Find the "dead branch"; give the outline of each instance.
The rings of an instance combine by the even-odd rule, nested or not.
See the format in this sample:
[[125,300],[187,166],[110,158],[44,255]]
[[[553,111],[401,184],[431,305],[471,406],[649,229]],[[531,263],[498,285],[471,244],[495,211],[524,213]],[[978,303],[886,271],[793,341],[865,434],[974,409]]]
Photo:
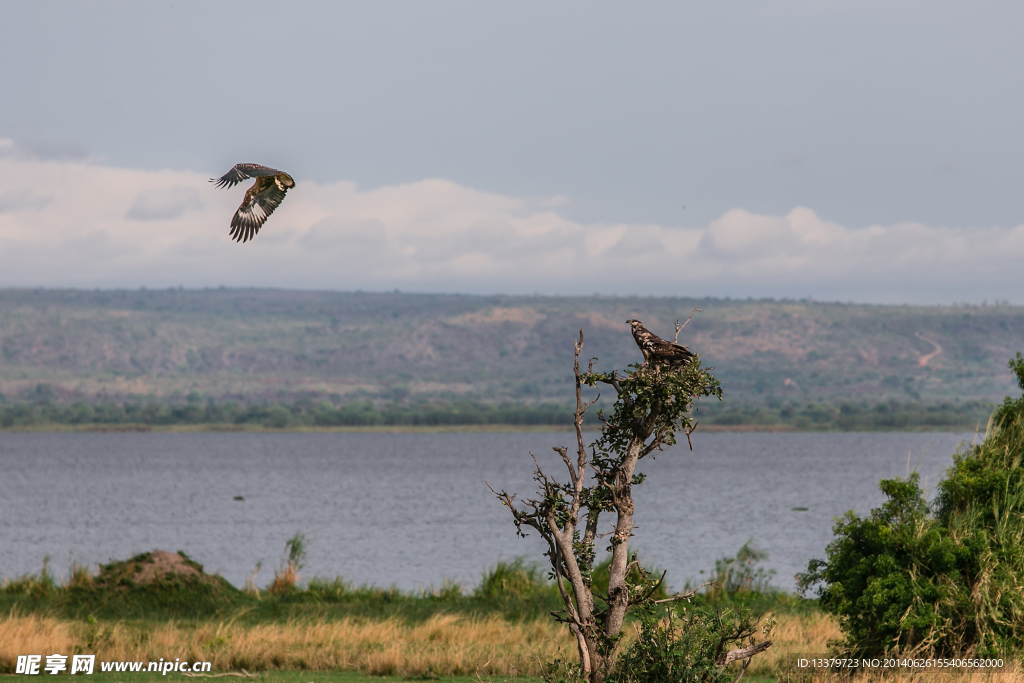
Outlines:
[[736,678],[735,678],[733,683],[738,683],[744,674],[752,660],[751,658],[744,659],[744,661],[741,669]]
[[690,436],[697,427],[698,423],[696,420],[693,425],[689,428],[683,430],[687,438],[689,446],[691,453],[693,450],[692,441],[690,438]]
[[724,659],[720,664],[727,665],[732,662],[743,659],[748,659],[772,647],[772,640],[765,640],[745,648],[728,651],[725,655]]
[[551,449],[560,455],[564,463],[569,471],[571,483],[575,486],[578,476],[567,454],[567,448],[563,447],[553,447]]
[[696,312],[702,312],[702,309],[695,308],[686,321],[680,326],[678,318],[675,324],[675,332],[674,343],[678,343],[678,337],[680,333]]
[[681,594],[664,599],[654,601],[654,604],[660,604],[685,600],[689,601],[693,597],[703,588],[709,586],[715,586],[714,582],[706,582],[689,593]]
[[180,672],[182,676],[189,677],[205,677],[209,678],[224,677],[231,677],[254,678],[259,677],[259,674],[252,674],[241,668],[241,673],[237,672],[228,672],[217,674],[194,673],[186,672]]
[[[579,332],[579,340],[575,343],[574,364],[575,387],[576,393],[576,408],[574,418],[574,424],[577,443],[577,459],[576,474],[572,481],[573,488],[572,517],[574,527],[582,504],[582,493],[585,483],[587,463],[588,459],[582,433],[582,427],[586,411],[599,399],[600,395],[588,402],[584,402],[582,398],[582,378],[579,368],[579,358],[584,342],[584,335],[582,327]],[[572,473],[572,469],[566,449],[561,449],[560,454]],[[590,362],[590,369],[593,363],[593,358]]]

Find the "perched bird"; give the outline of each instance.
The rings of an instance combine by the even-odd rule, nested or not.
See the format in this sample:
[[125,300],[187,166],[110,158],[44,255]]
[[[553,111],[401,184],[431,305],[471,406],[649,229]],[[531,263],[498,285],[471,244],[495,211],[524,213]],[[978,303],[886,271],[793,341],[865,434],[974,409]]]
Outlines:
[[218,188],[231,187],[249,178],[256,178],[255,183],[248,189],[240,206],[234,215],[231,224],[231,237],[242,243],[254,238],[268,217],[282,202],[287,191],[295,186],[295,182],[289,174],[259,164],[241,163],[236,165],[227,173],[218,179],[211,179]]
[[695,355],[684,346],[663,339],[646,329],[640,321],[633,319],[625,321],[632,327],[632,333],[637,344],[643,354],[645,363],[653,362],[658,363],[687,363]]

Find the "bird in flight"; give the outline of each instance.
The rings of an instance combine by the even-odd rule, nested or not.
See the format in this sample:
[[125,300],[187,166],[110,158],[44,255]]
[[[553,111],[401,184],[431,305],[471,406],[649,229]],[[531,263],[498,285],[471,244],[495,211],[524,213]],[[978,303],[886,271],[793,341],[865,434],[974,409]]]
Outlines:
[[281,204],[287,191],[296,185],[290,174],[258,164],[246,163],[235,164],[230,171],[218,179],[210,179],[219,188],[229,188],[249,178],[255,178],[255,182],[247,191],[242,202],[231,221],[231,237],[237,241],[244,242],[254,238],[271,213]]
[[644,357],[645,363],[653,362],[658,363],[687,363],[693,358],[694,354],[688,350],[685,346],[663,339],[646,329],[639,320],[631,319],[626,321],[631,327],[633,336]]

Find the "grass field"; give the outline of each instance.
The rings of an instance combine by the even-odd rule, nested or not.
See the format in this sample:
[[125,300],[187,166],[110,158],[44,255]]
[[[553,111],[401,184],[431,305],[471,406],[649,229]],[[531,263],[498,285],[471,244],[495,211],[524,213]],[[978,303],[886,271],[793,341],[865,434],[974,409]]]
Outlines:
[[[374,676],[355,671],[292,671],[277,670],[260,672],[250,677],[222,677],[220,681],[233,681],[240,683],[251,680],[255,683],[406,683],[411,680],[433,681],[437,683],[478,683],[482,681],[500,683],[519,681],[526,683],[532,683],[541,679],[527,676],[497,677],[457,676],[431,677]],[[159,681],[169,683],[195,683],[210,679],[186,677],[178,674],[169,673],[165,676],[151,673],[96,673],[89,677],[90,683],[155,683]],[[24,676],[0,674],[0,681],[5,682],[25,681]]]
[[213,672],[248,670],[356,671],[375,676],[426,677],[442,676],[539,674],[541,661],[553,659],[560,649],[573,645],[567,633],[550,618],[513,622],[497,617],[478,618],[438,613],[418,623],[409,623],[399,618],[319,620],[313,615],[280,623],[240,624],[230,617],[224,620],[150,622],[143,621],[83,622],[36,615],[9,615],[0,622],[0,668],[11,672],[18,654],[84,652],[97,655],[97,661],[152,661],[174,659],[211,662]]
[[[572,644],[565,629],[544,618],[523,622],[509,622],[500,618],[474,619],[439,613],[415,625],[394,618],[319,622],[314,619],[263,625],[242,625],[229,619],[222,621],[144,623],[113,622],[96,624],[38,616],[12,614],[0,619],[0,670],[13,672],[13,658],[20,653],[97,653],[97,660],[154,661],[160,657],[213,662],[212,674],[247,671],[264,683],[313,683],[428,680],[449,681],[538,681],[542,663],[559,654],[572,654]],[[839,632],[831,618],[816,611],[774,614],[779,622],[773,648],[753,662],[743,680],[759,681],[873,681],[969,683],[1023,681],[1024,675],[1018,666],[989,673],[954,671],[860,670],[853,674],[803,671],[794,666],[797,656],[824,655]],[[95,673],[97,680],[131,683],[157,680],[199,680],[178,674],[134,673]],[[627,629],[626,646],[632,638]]]
[[[0,674],[13,674],[19,654],[96,654],[96,680],[114,683],[154,682],[157,677],[177,681],[202,679],[178,674],[101,672],[101,662],[210,661],[212,675],[247,672],[263,683],[312,683],[433,680],[442,681],[539,681],[545,664],[557,658],[575,659],[575,643],[569,632],[548,614],[559,606],[558,594],[539,568],[518,562],[497,564],[471,592],[452,585],[428,592],[412,593],[317,580],[298,586],[284,581],[271,590],[240,591],[218,577],[203,574],[200,566],[181,556],[177,571],[141,584],[141,570],[159,554],[144,554],[123,562],[104,565],[96,576],[75,567],[67,580],[58,584],[47,571],[0,583]],[[755,658],[743,680],[792,682],[873,681],[965,683],[1024,681],[1024,672],[1016,662],[1005,670],[992,673],[858,670],[852,674],[799,669],[798,657],[827,656],[831,642],[841,636],[837,623],[812,601],[779,592],[754,592],[714,596],[721,610],[746,606],[756,614],[777,619],[772,648]],[[628,621],[621,646],[628,648],[636,634]]]

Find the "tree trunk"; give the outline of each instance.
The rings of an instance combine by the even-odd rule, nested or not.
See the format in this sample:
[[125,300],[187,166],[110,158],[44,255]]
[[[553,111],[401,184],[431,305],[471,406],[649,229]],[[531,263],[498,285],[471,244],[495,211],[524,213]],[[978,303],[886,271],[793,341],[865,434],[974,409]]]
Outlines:
[[[674,430],[687,427],[692,400],[699,396],[722,396],[719,382],[699,365],[699,358],[685,365],[637,366],[624,377],[612,373],[594,373],[592,359],[585,375],[580,372],[579,361],[583,346],[582,329],[575,350],[574,368],[576,383],[575,435],[577,443],[575,463],[565,447],[555,447],[569,473],[568,484],[551,479],[537,466],[534,476],[540,495],[517,505],[514,494],[492,490],[511,511],[518,528],[526,526],[536,529],[549,544],[548,554],[565,610],[564,619],[576,638],[581,666],[589,683],[601,683],[613,668],[625,617],[630,607],[647,601],[660,582],[649,578],[642,568],[637,567],[638,582],[628,581],[634,566],[630,562],[629,543],[633,530],[634,502],[631,491],[635,469],[639,459],[674,442]],[[595,388],[598,382],[612,385],[618,396],[611,416],[603,422],[602,437],[591,445],[592,459],[583,438],[582,427],[585,412],[598,398],[584,403],[581,392],[583,383]],[[588,573],[593,569],[599,517],[603,512],[615,515],[607,596],[607,606],[596,606]],[[588,520],[581,536],[576,533],[584,510]],[[676,337],[682,327],[677,322]],[[596,483],[587,485],[593,476]]]
[[617,517],[613,542],[613,550],[609,576],[609,610],[605,627],[605,632],[608,637],[615,639],[620,632],[629,604],[629,597],[625,579],[629,555],[629,540],[632,536],[634,507],[631,491],[631,485],[634,471],[645,440],[634,438],[630,443],[621,467],[616,473],[615,500]]

